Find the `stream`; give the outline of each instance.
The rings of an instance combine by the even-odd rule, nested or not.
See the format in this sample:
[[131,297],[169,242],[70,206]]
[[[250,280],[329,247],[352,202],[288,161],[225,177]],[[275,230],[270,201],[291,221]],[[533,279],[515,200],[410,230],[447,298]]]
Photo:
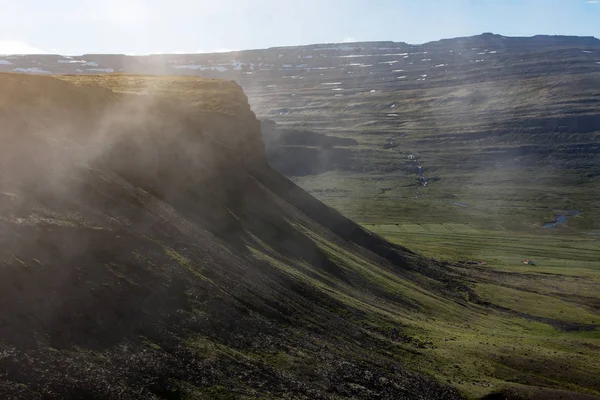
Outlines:
[[543,224],[543,228],[550,229],[552,229],[558,227],[567,223],[570,218],[579,214],[581,214],[581,211],[577,210],[566,210],[555,214],[555,221]]

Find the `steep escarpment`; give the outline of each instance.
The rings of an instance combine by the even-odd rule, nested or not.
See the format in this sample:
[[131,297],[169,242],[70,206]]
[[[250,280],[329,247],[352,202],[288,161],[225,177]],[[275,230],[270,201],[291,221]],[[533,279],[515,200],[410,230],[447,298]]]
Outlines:
[[259,124],[248,106],[246,96],[234,82],[117,76],[95,81],[6,74],[0,76],[0,335],[0,391],[4,398],[86,398],[90,399],[181,398],[460,398],[457,391],[413,370],[412,362],[427,345],[410,325],[410,320],[446,314],[448,304],[476,307],[465,300],[468,290],[453,280],[445,268],[388,243],[317,201],[267,166]]

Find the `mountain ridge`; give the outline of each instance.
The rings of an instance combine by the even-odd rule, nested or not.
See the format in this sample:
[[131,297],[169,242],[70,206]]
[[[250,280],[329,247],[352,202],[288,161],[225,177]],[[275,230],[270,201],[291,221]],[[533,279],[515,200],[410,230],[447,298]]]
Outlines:
[[[348,47],[359,45],[393,45],[396,47],[408,46],[412,47],[429,46],[440,43],[458,42],[497,39],[512,41],[513,43],[517,41],[535,40],[539,42],[531,45],[537,45],[541,44],[550,45],[563,44],[570,45],[584,44],[591,45],[600,45],[600,39],[594,36],[565,35],[551,34],[538,34],[531,36],[507,36],[490,32],[485,32],[481,34],[466,36],[459,36],[451,38],[442,38],[421,43],[411,43],[400,41],[379,40],[365,41],[352,41],[316,43],[297,45],[274,46],[268,47],[209,53],[158,53],[139,55],[128,55],[124,53],[86,53],[78,55],[72,54],[68,56],[75,57],[81,57],[102,55],[109,56],[146,57],[177,54],[178,55],[210,55],[236,53],[251,52],[270,50],[301,49],[337,45]],[[63,56],[59,53],[41,53],[39,54],[27,54],[33,56]],[[15,56],[19,54],[7,54],[3,56]]]

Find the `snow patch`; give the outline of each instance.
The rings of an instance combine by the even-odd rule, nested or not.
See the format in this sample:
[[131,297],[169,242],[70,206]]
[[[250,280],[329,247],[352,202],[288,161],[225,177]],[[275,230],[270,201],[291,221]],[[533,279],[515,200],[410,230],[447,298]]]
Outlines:
[[341,58],[349,58],[370,57],[378,57],[399,56],[407,56],[408,53],[390,53],[386,54],[367,54],[363,55],[359,54],[355,54],[339,56],[337,57]]
[[12,63],[10,61],[6,60],[0,60],[0,65],[12,65]]
[[351,64],[346,64],[342,66],[354,67],[358,67],[362,68],[371,67],[374,65],[372,64],[354,63],[349,63]]
[[446,66],[449,64],[437,64],[439,65],[435,65],[434,68],[437,68]]
[[397,79],[404,79],[407,77],[404,75],[402,76],[398,76]]
[[588,54],[593,52],[586,50],[582,50],[583,53],[588,53]]
[[340,85],[343,83],[341,82],[328,82],[324,83],[321,83],[321,85]]

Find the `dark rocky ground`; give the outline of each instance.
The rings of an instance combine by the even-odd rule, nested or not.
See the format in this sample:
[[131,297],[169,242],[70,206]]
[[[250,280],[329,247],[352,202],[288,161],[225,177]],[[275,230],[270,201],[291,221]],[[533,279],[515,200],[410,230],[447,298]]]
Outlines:
[[[407,310],[419,305],[374,283],[361,270],[365,267],[422,285],[423,290],[455,296],[454,289],[445,289],[450,277],[433,263],[369,233],[302,191],[266,164],[258,121],[249,116],[197,110],[170,99],[121,96],[100,88],[80,88],[53,78],[1,75],[3,117],[0,213],[0,391],[6,399],[263,398],[433,398],[461,398],[457,390],[414,372],[404,365],[393,341],[362,327],[362,323],[390,320],[380,305]],[[221,92],[232,93],[244,102],[241,88],[231,84]]]

